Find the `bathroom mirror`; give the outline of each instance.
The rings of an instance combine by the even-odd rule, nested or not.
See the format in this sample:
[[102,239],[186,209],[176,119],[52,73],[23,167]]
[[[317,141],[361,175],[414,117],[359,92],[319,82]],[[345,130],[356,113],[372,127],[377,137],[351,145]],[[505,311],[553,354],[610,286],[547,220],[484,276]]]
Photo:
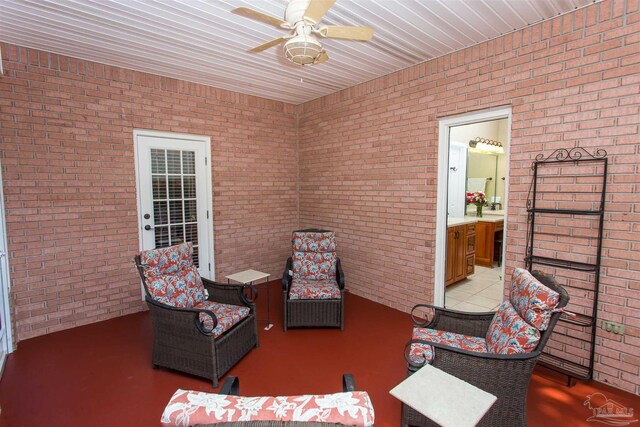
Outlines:
[[506,156],[503,154],[492,154],[472,151],[470,149],[467,154],[467,187],[466,191],[478,191],[484,184],[486,198],[490,207],[493,202],[496,209],[501,209],[504,199]]
[[[494,209],[500,210],[504,207],[505,193],[506,161],[507,125],[507,119],[502,119],[451,128],[451,134],[452,148],[454,142],[466,145],[466,164],[465,177],[460,176],[461,183],[465,188],[465,192],[483,191],[486,196],[489,208],[493,205]],[[469,143],[478,140],[488,140],[494,142],[500,141],[503,147],[503,153],[490,152],[483,148],[481,144]],[[455,197],[465,197],[464,194]],[[450,158],[452,153],[450,149]]]

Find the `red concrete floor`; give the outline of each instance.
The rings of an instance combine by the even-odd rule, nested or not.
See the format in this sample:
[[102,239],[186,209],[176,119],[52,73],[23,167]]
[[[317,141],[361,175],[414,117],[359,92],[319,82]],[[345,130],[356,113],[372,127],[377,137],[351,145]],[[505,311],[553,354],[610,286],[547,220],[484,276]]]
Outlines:
[[[23,341],[16,352],[9,356],[0,385],[0,426],[56,427],[93,426],[157,426],[163,409],[176,388],[213,391],[210,381],[171,371],[152,369],[150,359],[151,339],[150,314],[144,312]],[[282,303],[278,282],[271,283],[271,318],[275,326],[269,331],[263,331],[264,323],[260,324],[260,347],[253,350],[229,372],[240,378],[242,395],[276,395],[337,392],[341,390],[341,373],[354,373],[357,387],[370,393],[376,414],[376,426],[399,426],[401,404],[387,392],[405,378],[403,349],[411,330],[410,317],[406,314],[356,296],[347,294],[345,316],[345,331],[323,329],[282,331]],[[531,427],[599,425],[585,420],[593,414],[583,403],[588,395],[597,392],[639,413],[640,397],[594,382],[579,383],[570,389],[564,385],[565,378],[540,368],[533,378],[529,392],[528,420]],[[264,291],[259,300],[259,318],[264,314]]]

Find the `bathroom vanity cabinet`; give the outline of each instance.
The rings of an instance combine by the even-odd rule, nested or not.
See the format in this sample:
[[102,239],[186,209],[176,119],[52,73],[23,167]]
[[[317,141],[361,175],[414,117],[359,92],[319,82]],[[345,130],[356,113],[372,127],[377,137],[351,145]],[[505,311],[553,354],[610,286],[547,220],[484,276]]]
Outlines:
[[473,274],[475,270],[476,236],[476,224],[474,219],[474,222],[457,225],[449,225],[447,229],[447,250],[445,280],[445,285],[448,286],[466,278],[469,275]]

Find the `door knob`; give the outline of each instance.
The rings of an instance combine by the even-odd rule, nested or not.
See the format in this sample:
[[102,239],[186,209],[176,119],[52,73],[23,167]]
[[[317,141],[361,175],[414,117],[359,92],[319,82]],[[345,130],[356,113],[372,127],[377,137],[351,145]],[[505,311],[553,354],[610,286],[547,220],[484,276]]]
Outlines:
[[144,229],[148,231],[149,230],[153,229],[152,228],[148,223],[147,225],[145,225]]
[[144,214],[143,218],[146,219],[150,219],[150,214],[146,213],[147,214]]

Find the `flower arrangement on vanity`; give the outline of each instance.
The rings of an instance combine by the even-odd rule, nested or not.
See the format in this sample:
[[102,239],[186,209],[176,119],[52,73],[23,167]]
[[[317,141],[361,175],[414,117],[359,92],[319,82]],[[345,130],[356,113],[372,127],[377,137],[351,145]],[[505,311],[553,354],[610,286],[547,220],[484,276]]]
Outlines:
[[473,204],[476,206],[476,217],[481,218],[482,216],[482,209],[485,205],[487,200],[484,192],[479,191],[477,192],[466,192],[466,205]]

